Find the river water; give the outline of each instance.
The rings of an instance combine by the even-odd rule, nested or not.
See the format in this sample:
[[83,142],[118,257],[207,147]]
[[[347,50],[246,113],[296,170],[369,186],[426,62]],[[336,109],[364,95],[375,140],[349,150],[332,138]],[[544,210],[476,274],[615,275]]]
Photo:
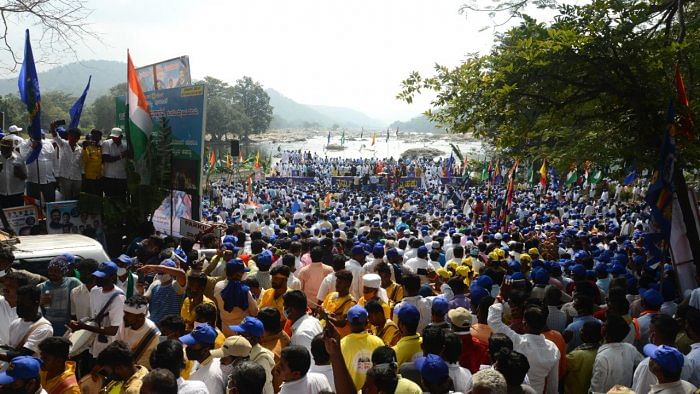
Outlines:
[[[346,135],[346,139],[342,150],[327,149],[328,138],[327,131],[325,134],[307,135],[302,138],[285,138],[276,134],[272,137],[268,136],[259,142],[251,144],[247,149],[251,150],[258,150],[275,155],[278,151],[293,150],[311,151],[321,156],[344,158],[399,158],[403,152],[409,149],[424,148],[432,148],[441,151],[436,157],[448,158],[452,151],[449,143],[452,143],[460,148],[461,152],[471,160],[483,160],[485,152],[482,142],[463,137],[446,134],[416,133],[401,132],[397,138],[392,130],[388,142],[385,135],[378,134],[372,147],[372,137],[366,131],[360,139],[360,134]],[[341,146],[341,136],[338,132],[331,134],[330,146]],[[245,155],[247,147],[242,147]]]

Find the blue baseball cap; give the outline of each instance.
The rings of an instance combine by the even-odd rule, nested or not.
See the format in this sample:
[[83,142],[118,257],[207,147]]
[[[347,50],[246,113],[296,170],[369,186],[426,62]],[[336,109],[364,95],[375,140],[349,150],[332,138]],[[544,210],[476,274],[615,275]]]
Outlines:
[[232,272],[248,272],[251,270],[250,269],[246,267],[244,263],[241,259],[236,258],[228,261],[226,267],[227,271],[232,269]]
[[190,333],[180,337],[179,340],[182,343],[189,346],[198,343],[208,345],[213,345],[218,334],[215,329],[208,324],[206,324],[195,327]]
[[238,325],[232,325],[228,327],[233,331],[239,333],[245,333],[257,337],[262,337],[264,333],[264,327],[262,322],[258,318],[248,316]]
[[659,365],[663,370],[671,375],[676,375],[681,372],[684,364],[684,357],[682,353],[675,348],[670,346],[664,345],[657,346],[653,344],[648,344],[643,347],[643,353]]
[[394,258],[399,256],[399,253],[397,249],[395,248],[391,248],[386,251],[386,257],[389,258]]
[[572,267],[571,271],[574,277],[575,276],[581,276],[585,277],[586,275],[586,267],[581,264],[577,264]]
[[104,278],[111,275],[116,274],[118,267],[114,262],[110,261],[106,261],[99,264],[98,269],[92,273],[92,275],[100,278]]
[[384,248],[383,246],[378,244],[373,247],[372,252],[374,254],[383,254],[384,252]]
[[368,322],[368,313],[364,307],[360,305],[355,305],[349,309],[347,315],[347,319],[350,324],[362,324]]
[[617,275],[623,275],[627,272],[623,264],[613,264],[612,268],[611,268],[610,272]]
[[417,324],[420,320],[420,313],[414,305],[410,304],[404,304],[398,311],[398,319],[400,323],[402,321],[409,324]]
[[660,292],[652,288],[647,290],[640,293],[641,298],[645,303],[649,307],[654,308],[659,308],[663,302],[663,298]]
[[435,384],[442,382],[449,377],[449,368],[447,364],[440,356],[433,354],[428,354],[427,356],[419,357],[415,362],[416,368],[420,371],[422,379],[427,382]]
[[355,247],[354,245],[351,251],[351,255],[361,255],[365,256],[367,255],[362,245],[356,245]]
[[126,266],[130,266],[133,262],[133,259],[129,256],[125,254],[122,254],[116,258],[115,261],[120,262],[126,265]]
[[0,373],[0,385],[7,385],[12,383],[16,380],[22,380],[39,379],[40,370],[42,362],[37,358],[29,356],[17,356],[11,360],[7,369],[5,372]]
[[417,250],[417,254],[420,255],[427,255],[428,253],[428,248],[425,246],[420,246]]
[[160,264],[160,266],[163,266],[171,268],[177,268],[177,263],[171,259],[164,259]]
[[546,284],[549,282],[550,276],[549,272],[546,269],[542,268],[535,268],[532,273],[533,281],[537,284]]
[[448,312],[449,308],[448,302],[445,298],[438,296],[433,299],[431,310],[432,310],[433,314],[444,315]]
[[476,285],[487,290],[488,291],[490,291],[492,286],[493,286],[493,280],[487,275],[480,275],[476,280]]
[[483,288],[477,285],[476,286],[472,286],[470,290],[471,294],[470,295],[470,301],[471,305],[478,305],[483,298],[487,296],[490,296],[490,292]]

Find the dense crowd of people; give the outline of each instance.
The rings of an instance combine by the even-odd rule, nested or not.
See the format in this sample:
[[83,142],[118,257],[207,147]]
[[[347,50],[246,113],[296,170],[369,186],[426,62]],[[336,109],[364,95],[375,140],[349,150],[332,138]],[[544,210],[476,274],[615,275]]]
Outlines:
[[[81,192],[113,198],[125,198],[126,192],[128,149],[121,128],[112,128],[107,139],[103,140],[103,131],[94,128],[81,142],[82,132],[77,128],[66,128],[62,121],[52,122],[48,135],[44,135],[41,140],[25,139],[19,135],[23,129],[13,125],[8,128],[6,134],[0,131],[0,208],[9,208],[25,205],[25,195],[38,201],[51,202],[58,200],[76,200]],[[38,146],[42,146],[38,158],[29,164],[25,164],[27,158]]]
[[[512,196],[512,205],[505,204],[507,188],[495,181],[476,185],[466,182],[415,189],[338,188],[322,181],[303,184],[227,184],[219,181],[203,204],[205,221],[218,224],[223,233],[205,232],[195,239],[156,235],[152,224],[145,223],[122,255],[104,263],[63,254],[50,260],[47,278],[21,270],[9,248],[0,249],[0,276],[2,280],[0,339],[4,372],[0,373],[0,391],[26,393],[334,393],[632,393],[694,393],[700,385],[700,289],[681,289],[675,270],[659,240],[647,206],[636,189],[625,199],[615,183],[546,190],[521,183]],[[402,175],[447,174],[448,161],[340,160],[320,159],[307,152],[285,152],[276,171],[285,176],[378,175],[385,172]]]

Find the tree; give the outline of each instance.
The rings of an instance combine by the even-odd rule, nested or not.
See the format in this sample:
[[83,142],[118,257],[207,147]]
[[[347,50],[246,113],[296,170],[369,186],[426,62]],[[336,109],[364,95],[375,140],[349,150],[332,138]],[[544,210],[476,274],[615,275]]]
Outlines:
[[246,140],[250,132],[256,134],[267,130],[272,119],[272,107],[269,103],[270,99],[269,95],[265,92],[261,84],[252,80],[252,78],[246,76],[236,81],[236,85],[233,88],[233,100],[241,107],[243,112],[250,121],[243,130],[245,135]]
[[227,140],[227,134],[232,133],[241,133],[249,124],[249,120],[243,111],[242,107],[236,101],[234,92],[234,88],[227,83],[213,77],[207,76],[203,82],[207,87],[207,102],[206,133],[211,136],[211,141],[215,143]]
[[24,128],[24,126],[27,122],[27,117],[26,108],[19,98],[17,94],[8,94],[0,98],[0,112],[3,112],[5,116],[5,122],[6,128],[13,124]]
[[93,11],[87,7],[88,0],[5,0],[0,6],[0,15],[4,28],[0,33],[0,52],[5,52],[4,60],[0,61],[0,67],[13,72],[21,62],[17,52],[10,44],[12,35],[17,34],[16,30],[9,28],[16,26],[32,26],[32,45],[40,57],[36,58],[37,62],[56,63],[53,59],[61,59],[65,60],[66,56],[72,56],[77,60],[76,45],[88,39],[100,39],[91,29],[88,18]]
[[[686,16],[696,22],[687,26],[687,40],[681,44],[669,44],[668,35],[656,30],[655,23],[662,20],[654,5],[644,0],[595,0],[582,6],[560,5],[553,23],[545,24],[523,15],[521,24],[496,36],[496,44],[489,55],[472,57],[453,69],[437,65],[435,75],[425,78],[414,72],[404,82],[399,98],[409,102],[424,89],[437,93],[427,117],[454,132],[471,132],[483,138],[507,155],[523,158],[545,158],[561,168],[577,161],[590,160],[599,164],[636,160],[639,165],[654,165],[658,158],[659,141],[665,126],[669,99],[675,95],[672,84],[674,64],[680,62],[687,76],[686,87],[690,97],[698,97],[700,89],[693,79],[692,66],[700,63],[700,50],[697,19],[700,14],[698,7],[685,10]],[[679,141],[686,160],[693,162],[700,160],[696,144]],[[699,100],[691,101],[697,113]]]
[[[100,96],[95,100],[90,108],[91,115],[93,120],[94,127],[103,131],[103,132],[110,129],[115,126],[116,116],[116,107],[115,98],[119,96],[126,96],[127,87],[126,83],[121,83],[111,87],[108,94]],[[81,116],[81,126],[83,124]]]

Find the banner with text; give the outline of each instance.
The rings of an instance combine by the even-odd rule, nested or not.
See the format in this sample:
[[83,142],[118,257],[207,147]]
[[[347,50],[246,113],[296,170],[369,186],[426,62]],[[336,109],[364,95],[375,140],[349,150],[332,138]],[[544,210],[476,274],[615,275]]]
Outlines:
[[[168,118],[172,136],[172,171],[173,189],[183,191],[191,195],[193,203],[192,209],[193,219],[199,219],[201,212],[199,204],[202,188],[201,182],[204,148],[204,134],[206,106],[206,89],[204,85],[193,85],[184,87],[145,92],[150,107],[154,133],[160,129],[161,118]],[[125,97],[117,97],[117,126],[123,127],[125,119]]]
[[315,178],[311,177],[266,177],[265,180],[271,183],[281,183],[289,185],[299,185],[312,183],[316,182]]
[[159,207],[154,213],[152,220],[154,226],[157,231],[175,236],[181,236],[180,221],[178,218],[192,219],[192,211],[193,199],[191,195],[183,191],[174,190],[172,194],[165,197]]
[[30,235],[32,227],[38,223],[38,206],[27,205],[26,206],[7,208],[3,209],[5,215],[12,230],[18,235]]

